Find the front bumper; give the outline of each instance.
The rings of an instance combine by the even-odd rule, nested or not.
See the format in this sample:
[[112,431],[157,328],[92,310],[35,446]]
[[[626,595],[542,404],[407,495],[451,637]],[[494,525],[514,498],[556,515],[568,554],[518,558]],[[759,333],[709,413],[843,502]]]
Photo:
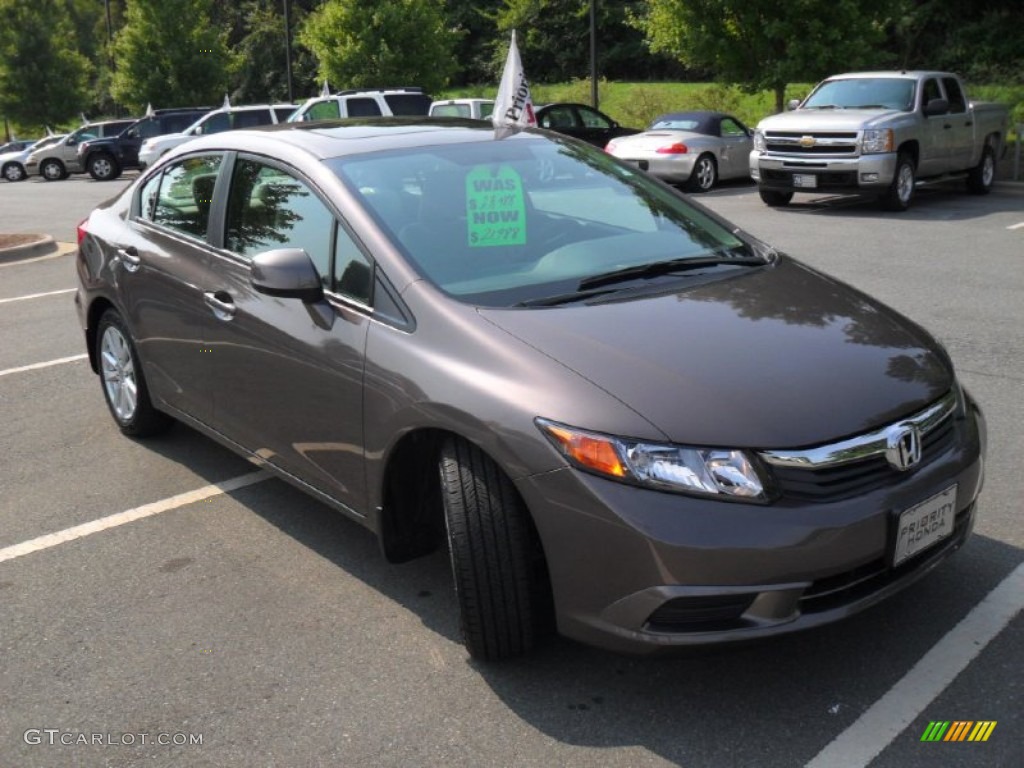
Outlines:
[[[966,416],[955,420],[955,439],[928,463],[868,493],[827,503],[786,499],[785,495],[770,505],[720,502],[632,487],[567,468],[522,479],[517,484],[540,532],[550,573],[559,631],[570,638],[625,653],[652,653],[680,647],[748,640],[811,628],[847,617],[912,584],[957,550],[973,530],[977,497],[984,479],[985,421],[973,403]],[[956,521],[949,536],[895,567],[891,566],[899,513],[957,483]]]
[[[774,154],[770,155],[754,150],[749,154],[749,165],[751,177],[762,188],[784,191],[803,192],[831,191],[844,192],[881,192],[889,188],[895,175],[897,155],[893,153],[868,154],[849,158],[837,158],[794,156]],[[814,186],[800,186],[794,183],[794,175],[814,178]]]

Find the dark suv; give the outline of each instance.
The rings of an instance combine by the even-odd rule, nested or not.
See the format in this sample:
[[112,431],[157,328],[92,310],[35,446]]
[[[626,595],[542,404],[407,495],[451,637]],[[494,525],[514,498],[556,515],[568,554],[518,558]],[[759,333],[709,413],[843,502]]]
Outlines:
[[189,108],[156,110],[133,123],[117,136],[84,142],[79,147],[79,159],[83,168],[96,180],[100,181],[116,179],[125,168],[139,168],[138,155],[140,146],[145,139],[182,131],[205,113],[210,111],[210,107]]

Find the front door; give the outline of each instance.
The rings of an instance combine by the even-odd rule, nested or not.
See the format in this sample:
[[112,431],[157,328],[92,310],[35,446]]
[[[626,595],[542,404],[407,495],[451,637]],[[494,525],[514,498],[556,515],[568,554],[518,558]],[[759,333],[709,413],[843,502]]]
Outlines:
[[353,241],[311,184],[290,168],[264,159],[240,157],[234,165],[225,219],[223,251],[203,293],[210,319],[208,337],[214,427],[235,443],[361,513],[365,513],[362,417],[363,362],[369,315],[332,298],[309,304],[297,299],[272,297],[256,292],[251,285],[251,259],[258,253],[279,248],[303,248],[310,256],[329,292],[335,286],[331,273],[337,251],[339,263]]

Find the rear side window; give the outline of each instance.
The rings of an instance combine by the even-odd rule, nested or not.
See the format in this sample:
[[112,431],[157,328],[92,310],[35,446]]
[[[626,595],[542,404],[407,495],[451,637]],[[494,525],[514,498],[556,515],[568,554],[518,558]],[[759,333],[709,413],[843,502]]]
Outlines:
[[213,192],[222,157],[216,156],[191,157],[174,163],[145,183],[140,194],[140,217],[195,238],[206,239]]
[[261,109],[257,110],[248,110],[237,112],[232,114],[232,127],[238,129],[249,128],[272,123],[273,119],[269,109]]
[[382,114],[376,100],[367,98],[352,98],[347,100],[346,104],[347,114],[350,117],[360,117],[379,116]]
[[197,116],[193,114],[184,114],[180,115],[171,115],[164,118],[164,122],[162,130],[158,127],[155,128],[155,133],[146,134],[147,136],[154,135],[159,135],[162,133],[174,133],[181,132],[195,121]]
[[273,110],[278,123],[285,123],[294,110],[295,108],[291,106],[284,108],[276,108]]
[[[385,94],[384,98],[390,109],[392,114],[409,116],[426,115],[430,109],[431,99],[424,94]],[[468,117],[468,106],[466,115]]]
[[227,113],[218,113],[212,115],[200,125],[198,127],[197,133],[203,135],[213,134],[231,129],[230,118]]

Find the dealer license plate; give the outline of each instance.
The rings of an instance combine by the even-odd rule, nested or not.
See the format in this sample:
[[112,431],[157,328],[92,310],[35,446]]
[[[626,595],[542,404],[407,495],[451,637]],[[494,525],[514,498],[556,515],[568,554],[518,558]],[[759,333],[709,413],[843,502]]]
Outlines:
[[955,484],[936,495],[900,513],[897,531],[897,538],[892,565],[897,566],[910,557],[934,545],[952,533],[956,511],[957,484]]
[[817,177],[812,174],[793,174],[793,183],[794,187],[807,188],[817,188]]

